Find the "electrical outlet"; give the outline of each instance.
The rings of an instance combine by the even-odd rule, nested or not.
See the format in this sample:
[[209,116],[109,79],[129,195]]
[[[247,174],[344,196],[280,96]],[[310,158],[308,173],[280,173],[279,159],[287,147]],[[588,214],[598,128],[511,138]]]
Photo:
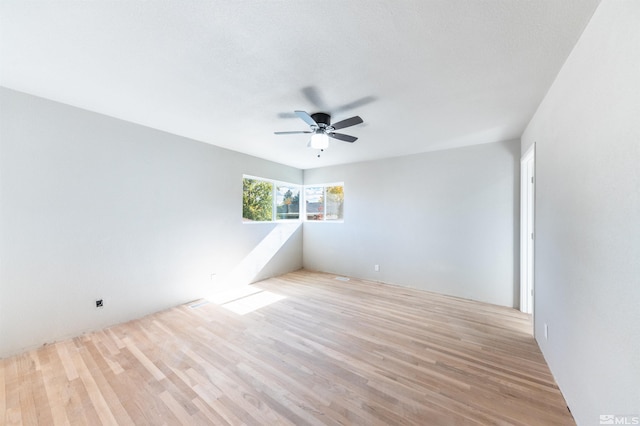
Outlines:
[[379,272],[380,270],[380,266],[377,264],[374,265],[374,270],[375,272]]
[[216,273],[211,273],[210,276],[210,278],[212,281],[216,279]]
[[548,340],[548,324],[545,323],[544,326],[544,334],[545,340]]
[[103,299],[99,299],[95,301],[96,305],[96,308],[102,308],[103,306]]

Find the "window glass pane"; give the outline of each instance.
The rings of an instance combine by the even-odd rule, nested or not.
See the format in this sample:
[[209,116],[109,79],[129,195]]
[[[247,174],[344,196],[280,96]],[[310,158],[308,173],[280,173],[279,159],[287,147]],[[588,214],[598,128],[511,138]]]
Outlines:
[[255,179],[243,178],[243,221],[247,222],[256,221],[269,221],[273,220],[273,183]]
[[300,188],[292,185],[282,185],[277,187],[276,196],[276,210],[277,208],[276,216],[277,220],[299,219],[299,214]]
[[326,193],[325,220],[343,220],[343,216],[344,194],[343,186],[330,186],[326,188]]
[[324,216],[324,186],[317,186],[313,187],[305,187],[305,196],[306,216],[307,220],[323,220]]

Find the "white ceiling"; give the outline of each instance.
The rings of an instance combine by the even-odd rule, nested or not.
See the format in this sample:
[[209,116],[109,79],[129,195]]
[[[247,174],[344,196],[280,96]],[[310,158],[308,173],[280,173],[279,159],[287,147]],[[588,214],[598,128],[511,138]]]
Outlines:
[[[577,40],[600,0],[531,0],[311,1],[307,0],[115,1],[0,1],[0,85],[303,169],[510,139],[520,136]],[[334,121],[360,114],[365,124],[340,131],[360,138],[354,145],[334,140],[320,159],[307,145],[307,135],[274,136],[275,130],[306,130],[301,119],[282,117],[298,108],[313,113],[321,108],[333,110],[354,102],[357,108],[334,113]],[[314,106],[310,94],[320,98]]]

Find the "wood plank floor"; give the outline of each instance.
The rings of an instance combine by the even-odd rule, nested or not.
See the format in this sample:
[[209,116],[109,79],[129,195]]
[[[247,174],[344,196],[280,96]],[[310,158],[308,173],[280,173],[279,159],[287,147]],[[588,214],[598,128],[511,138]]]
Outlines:
[[[327,425],[350,424],[373,425],[462,425],[466,424],[535,425],[564,425],[575,424],[530,332],[530,318],[514,310],[410,289],[357,280],[339,281],[332,275],[300,271],[249,286],[256,294],[222,305],[207,303],[198,306],[184,305],[117,326],[44,347],[0,361],[0,424],[49,425],[58,424],[117,425],[168,424]],[[253,303],[275,302],[250,312]]]

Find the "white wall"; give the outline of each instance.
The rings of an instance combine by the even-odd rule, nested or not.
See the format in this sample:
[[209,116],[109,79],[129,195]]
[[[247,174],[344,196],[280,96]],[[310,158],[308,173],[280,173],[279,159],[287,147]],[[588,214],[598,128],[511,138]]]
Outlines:
[[[604,0],[599,7],[522,137],[522,153],[535,141],[536,145],[536,213],[535,320],[536,338],[578,424],[583,425],[599,424],[600,414],[640,415],[640,2],[632,0]],[[545,322],[549,327],[549,339],[545,340],[543,332]]]
[[[520,145],[518,140],[455,149],[370,162],[308,170],[304,174],[305,184],[345,181],[344,223],[305,223],[303,239],[304,268],[392,283],[511,307],[519,305],[519,167]],[[380,264],[380,272],[374,272],[374,264]]]
[[[280,246],[271,245],[256,258],[252,251],[265,237],[280,232],[274,224],[242,225],[242,173],[302,183],[302,171],[2,88],[0,97],[0,358],[48,342],[133,318],[206,295],[211,289],[224,284],[225,276],[252,253],[251,260],[258,265],[253,276],[242,278],[255,280],[299,269],[302,264],[302,230],[298,229]],[[104,298],[105,308],[96,310],[94,301]],[[209,277],[214,271],[218,275],[215,281]]]

